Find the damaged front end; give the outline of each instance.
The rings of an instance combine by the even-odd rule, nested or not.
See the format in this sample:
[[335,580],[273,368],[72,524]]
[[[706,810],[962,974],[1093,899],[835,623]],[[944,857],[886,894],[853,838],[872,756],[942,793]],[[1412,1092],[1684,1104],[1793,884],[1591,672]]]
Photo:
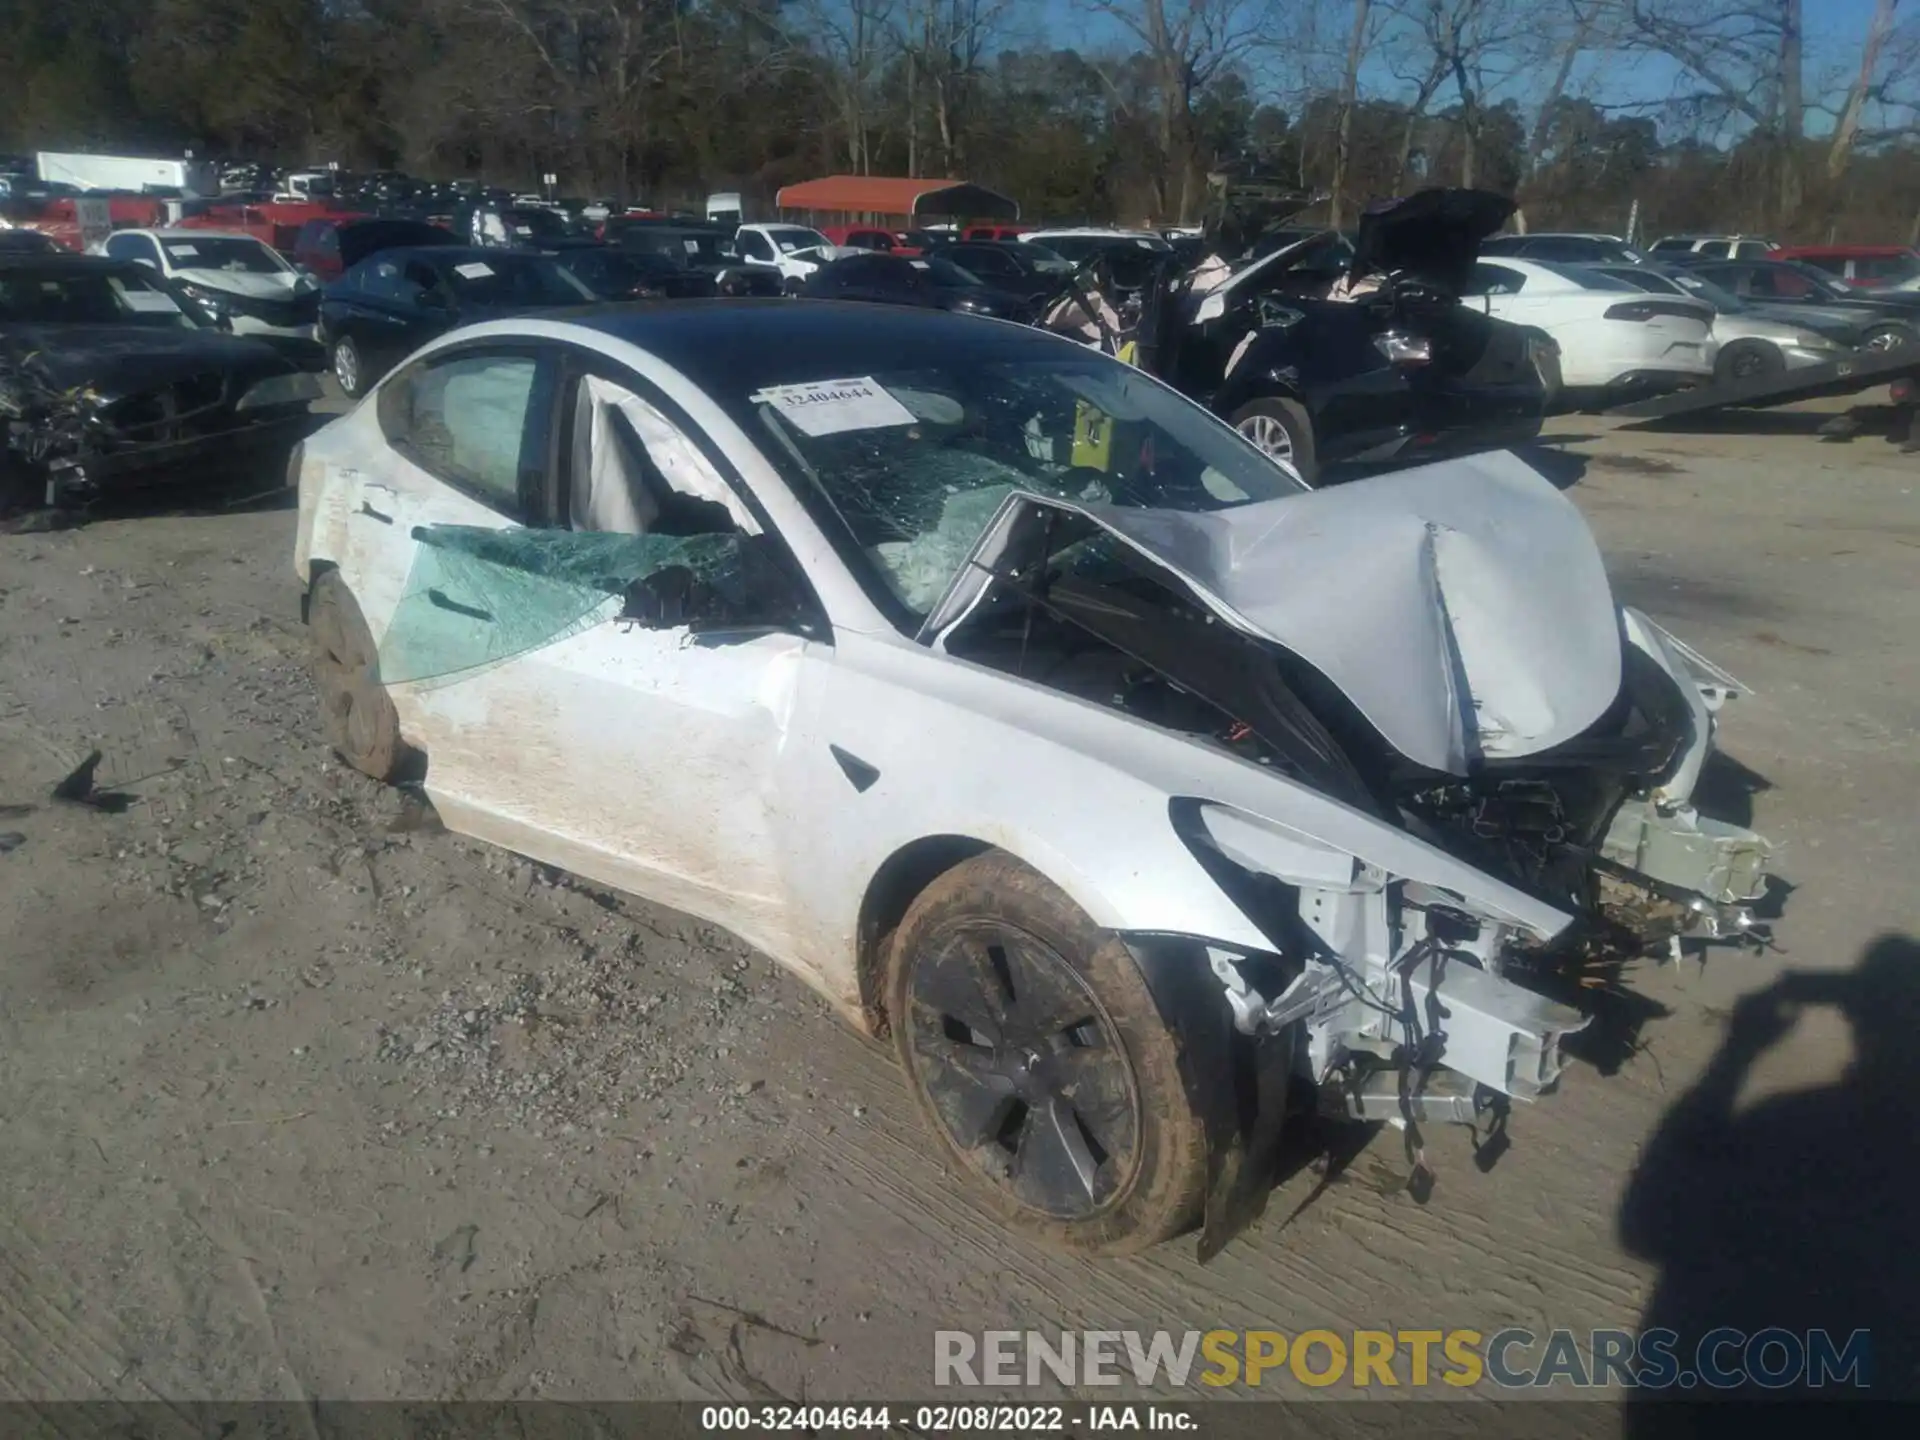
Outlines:
[[93,354],[79,346],[68,348],[0,348],[0,465],[14,478],[4,502],[11,508],[76,505],[116,489],[203,482],[238,472],[294,445],[311,427],[307,406],[323,392],[316,376],[294,370],[263,346],[256,365],[205,363],[181,366],[173,354],[142,357],[112,349]]
[[[1127,714],[1290,781],[1255,806],[1201,795],[1173,799],[1168,821],[1207,874],[1270,943],[1257,953],[1189,935],[1125,935],[1184,1051],[1190,1098],[1208,1125],[1215,1175],[1202,1251],[1210,1254],[1260,1210],[1285,1117],[1304,1108],[1404,1127],[1417,1165],[1421,1124],[1449,1121],[1503,1130],[1508,1107],[1549,1091],[1563,1069],[1562,1042],[1589,1018],[1551,995],[1584,996],[1597,967],[1668,950],[1683,936],[1751,936],[1770,848],[1760,835],[1698,815],[1691,794],[1712,745],[1714,711],[1741,687],[1641,615],[1615,606],[1592,538],[1566,499],[1510,457],[1488,456],[1283,500],[1201,513],[1127,509],[1021,494],[1008,500],[922,635],[947,652]],[[1358,812],[1337,844],[1288,819],[1299,786]]]

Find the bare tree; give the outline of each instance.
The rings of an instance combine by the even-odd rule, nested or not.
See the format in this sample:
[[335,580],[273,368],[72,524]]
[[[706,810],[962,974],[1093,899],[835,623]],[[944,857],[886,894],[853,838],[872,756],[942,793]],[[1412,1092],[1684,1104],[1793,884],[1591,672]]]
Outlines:
[[967,166],[966,125],[972,95],[987,51],[999,38],[1015,7],[1014,0],[904,0],[895,42],[907,58],[909,169],[916,169],[920,158],[919,123],[922,96],[932,119],[942,173],[959,177]]
[[873,124],[880,76],[895,47],[897,32],[892,20],[896,0],[808,0],[800,9],[809,33],[817,38],[831,67],[843,130],[849,171],[855,174],[871,174]]
[[1156,135],[1161,154],[1153,188],[1155,203],[1162,218],[1172,216],[1184,223],[1193,214],[1201,192],[1199,143],[1194,108],[1197,95],[1225,71],[1244,61],[1273,37],[1277,0],[1079,0],[1084,9],[1110,18],[1135,38],[1153,72],[1157,94]]
[[1476,183],[1481,139],[1491,94],[1511,79],[1520,66],[1518,39],[1534,21],[1532,8],[1520,0],[1395,0],[1394,8],[1415,33],[1439,76],[1452,82],[1458,106],[1458,129],[1461,147],[1459,183],[1469,188]]
[[1340,112],[1330,199],[1330,225],[1338,230],[1345,220],[1343,211],[1350,158],[1353,116],[1358,96],[1359,72],[1366,44],[1371,8],[1370,0],[1353,0],[1352,24],[1340,97]]
[[1545,151],[1554,107],[1566,94],[1578,58],[1601,31],[1613,8],[1610,0],[1566,0],[1563,10],[1554,17],[1558,22],[1546,38],[1550,51],[1556,51],[1552,81],[1540,100],[1535,121],[1529,135],[1524,171],[1530,178],[1539,168]]
[[1729,5],[1723,0],[1628,0],[1628,34],[1634,44],[1663,53],[1679,63],[1703,90],[1678,99],[1695,109],[1711,107],[1743,119],[1773,141],[1775,174],[1774,203],[1778,222],[1790,225],[1800,206],[1802,190],[1801,153],[1805,139],[1804,50],[1802,0],[1745,0]]
[[1877,0],[1862,47],[1859,69],[1837,122],[1826,160],[1826,173],[1830,182],[1839,182],[1846,173],[1859,132],[1866,103],[1873,92],[1882,54],[1893,29],[1898,0]]

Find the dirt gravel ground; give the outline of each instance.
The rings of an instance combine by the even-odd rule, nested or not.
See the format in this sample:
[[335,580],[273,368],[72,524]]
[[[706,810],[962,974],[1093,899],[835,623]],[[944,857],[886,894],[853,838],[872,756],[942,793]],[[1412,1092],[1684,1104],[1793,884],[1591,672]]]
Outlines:
[[[1397,1136],[1383,1132],[1322,1195],[1306,1171],[1281,1186],[1260,1226],[1203,1269],[1185,1242],[1139,1258],[1090,1264],[1026,1246],[974,1213],[942,1170],[886,1052],[843,1029],[800,985],[712,928],[444,834],[409,800],[347,771],[320,745],[290,564],[291,511],[127,517],[64,533],[0,539],[0,1235],[0,1398],[929,1398],[935,1329],[1628,1327],[1678,1316],[1734,1325],[1870,1324],[1887,1379],[1900,1335],[1920,1336],[1907,1200],[1915,1174],[1911,1016],[1920,932],[1920,673],[1920,461],[1875,438],[1822,445],[1807,418],[1762,419],[1765,433],[1663,433],[1568,416],[1538,458],[1592,518],[1621,591],[1754,687],[1726,716],[1715,803],[1778,840],[1788,895],[1773,955],[1726,952],[1636,972],[1640,1025],[1593,1037],[1556,1096],[1514,1117],[1512,1150],[1483,1174],[1462,1130],[1438,1134],[1432,1199],[1414,1202]],[[55,804],[50,785],[97,746],[107,808]],[[1779,1018],[1734,1003],[1786,970],[1811,971]],[[1817,1282],[1826,1308],[1806,1311],[1799,1288]]]

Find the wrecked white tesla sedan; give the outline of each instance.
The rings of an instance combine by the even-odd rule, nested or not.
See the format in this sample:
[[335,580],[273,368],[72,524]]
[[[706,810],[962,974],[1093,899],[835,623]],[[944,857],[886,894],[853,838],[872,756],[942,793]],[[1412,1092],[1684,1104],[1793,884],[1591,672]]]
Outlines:
[[350,763],[383,780],[417,775],[448,827],[723,924],[792,969],[870,1033],[890,1033],[931,1128],[984,1202],[1018,1228],[1088,1252],[1139,1249],[1204,1218],[1207,1254],[1259,1210],[1283,1118],[1306,1103],[1403,1124],[1496,1117],[1552,1086],[1581,1013],[1540,993],[1556,962],[1621,936],[1636,951],[1679,934],[1737,930],[1761,884],[1766,842],[1697,816],[1687,803],[1730,680],[1611,596],[1594,541],[1571,503],[1512,456],[1490,455],[1313,493],[1218,420],[1133,368],[1031,328],[894,307],[742,301],[623,308],[472,326],[424,348],[300,452],[298,554],[329,737]]

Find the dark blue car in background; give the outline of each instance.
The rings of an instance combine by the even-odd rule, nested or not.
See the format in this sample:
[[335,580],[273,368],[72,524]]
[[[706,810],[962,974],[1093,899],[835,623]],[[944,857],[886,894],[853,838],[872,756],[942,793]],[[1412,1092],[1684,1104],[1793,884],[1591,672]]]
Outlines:
[[498,248],[428,246],[379,251],[358,262],[326,287],[321,300],[320,331],[335,376],[347,396],[358,397],[396,363],[430,339],[460,325],[540,308],[590,304],[598,298],[592,289],[547,255]]

